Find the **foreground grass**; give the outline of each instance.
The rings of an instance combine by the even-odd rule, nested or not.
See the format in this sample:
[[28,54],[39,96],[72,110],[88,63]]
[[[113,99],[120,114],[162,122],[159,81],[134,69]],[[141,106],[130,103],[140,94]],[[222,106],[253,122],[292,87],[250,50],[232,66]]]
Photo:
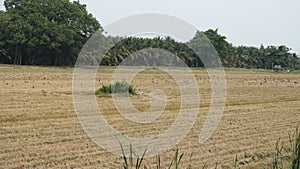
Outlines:
[[286,156],[284,150],[283,152],[284,145],[280,143],[280,141],[279,140],[276,144],[275,150],[276,150],[274,157],[274,160],[272,166],[273,169],[282,169],[286,168],[295,169],[299,169],[300,167],[300,136],[299,127],[297,127],[296,132],[291,135],[289,135],[290,148],[290,152],[287,153],[291,154],[287,157],[290,159],[288,164],[286,164],[290,166],[286,166],[285,164]]
[[[293,169],[300,169],[300,136],[299,127],[297,127],[295,132],[291,135],[289,135],[290,146],[289,150],[291,151],[285,153],[283,150],[284,149],[284,145],[279,141],[276,142],[274,157],[270,168],[273,169],[284,169],[288,168]],[[129,157],[126,157],[126,155],[122,146],[121,144],[121,146],[123,157],[123,164],[116,162],[119,164],[121,164],[123,169],[151,169],[147,165],[143,165],[144,157],[146,153],[146,149],[141,157],[136,157],[130,144],[130,153]],[[177,169],[183,168],[179,165],[184,155],[183,153],[180,154],[178,149],[177,149],[174,156],[170,162],[167,168],[168,169],[174,168]],[[231,168],[235,169],[239,169],[238,163],[238,158],[237,155],[233,161]],[[160,155],[157,155],[156,159],[157,159],[156,165],[155,169],[161,169],[161,160]],[[205,163],[202,168],[202,169],[206,169],[207,167]],[[189,165],[186,169],[188,169],[193,168],[191,167],[193,166]],[[215,168],[219,167],[218,166],[218,163],[217,162]],[[285,155],[286,153],[290,154],[291,155]],[[269,168],[264,168],[267,169]]]
[[[142,156],[143,157],[133,157],[134,155],[134,151],[133,153],[131,145],[130,147],[130,156],[128,157],[126,157],[126,155],[122,146],[121,144],[121,147],[123,155],[123,163],[122,165],[123,169],[142,169],[142,168],[146,169],[150,169],[150,167],[148,167],[145,165],[142,166],[143,161],[147,150],[145,150]],[[171,161],[167,168],[167,169],[171,169],[172,167],[176,169],[179,169],[180,167],[180,163],[182,159],[184,154],[179,154],[179,153],[178,149],[177,149],[174,156]],[[161,160],[160,155],[157,155],[157,164],[156,169],[161,169]]]

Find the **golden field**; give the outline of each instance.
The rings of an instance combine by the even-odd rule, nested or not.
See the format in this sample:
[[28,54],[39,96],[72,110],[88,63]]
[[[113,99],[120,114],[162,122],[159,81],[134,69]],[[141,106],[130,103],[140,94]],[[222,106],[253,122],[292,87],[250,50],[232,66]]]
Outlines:
[[[77,118],[73,103],[72,86],[73,68],[18,66],[0,65],[0,124],[1,128],[0,135],[0,168],[121,168],[122,158],[106,151],[94,143],[83,130]],[[209,109],[211,89],[209,79],[204,69],[192,69],[198,83],[201,99],[199,116],[194,126],[186,138],[179,143],[176,147],[161,155],[162,166],[166,167],[170,162],[177,148],[184,155],[181,163],[182,167],[201,168],[206,164],[208,168],[213,167],[218,163],[218,168],[232,168],[234,159],[238,157],[238,165],[242,168],[255,168],[270,167],[275,149],[275,145],[278,138],[285,143],[284,149],[288,149],[289,133],[293,133],[300,122],[300,73],[288,73],[282,72],[278,73],[262,70],[226,69],[227,91],[227,100],[224,114],[215,132],[207,142],[199,145],[198,138]],[[137,87],[137,95],[130,98],[133,105],[140,111],[146,111],[149,107],[149,93],[155,88],[160,88],[168,98],[164,114],[154,122],[150,124],[136,124],[123,118],[116,109],[110,96],[97,97],[99,108],[110,125],[123,134],[134,137],[145,137],[159,134],[170,127],[178,114],[180,107],[180,91],[174,79],[169,75],[157,69],[148,69],[138,74],[131,83]],[[116,67],[100,67],[95,82],[97,87],[109,84]],[[153,168],[156,166],[156,158],[146,158],[144,164]]]

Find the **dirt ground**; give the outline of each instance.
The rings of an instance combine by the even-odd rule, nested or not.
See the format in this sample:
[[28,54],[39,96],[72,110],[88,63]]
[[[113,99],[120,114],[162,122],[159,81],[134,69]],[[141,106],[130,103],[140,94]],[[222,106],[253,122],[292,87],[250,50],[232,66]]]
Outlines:
[[[73,68],[36,67],[0,65],[0,168],[121,168],[122,158],[104,150],[93,142],[83,130],[77,118],[73,103],[72,86]],[[181,163],[182,167],[201,168],[205,165],[213,168],[217,163],[220,168],[232,168],[235,157],[238,159],[237,164],[242,168],[255,168],[270,167],[276,143],[279,139],[285,144],[284,148],[288,150],[289,133],[293,133],[300,122],[300,73],[277,73],[269,71],[260,70],[226,69],[227,91],[227,100],[224,114],[216,130],[210,139],[203,144],[199,144],[198,137],[209,110],[211,89],[206,70],[192,69],[198,82],[201,101],[199,116],[190,133],[176,146],[167,152],[161,155],[162,167],[168,166],[177,148],[184,155]],[[133,79],[132,84],[137,87],[137,95],[130,98],[134,106],[141,111],[149,110],[149,93],[153,90],[153,86],[160,88],[168,98],[165,113],[152,124],[136,124],[123,118],[116,109],[110,96],[97,97],[99,108],[110,125],[125,135],[139,137],[144,137],[158,134],[169,128],[175,120],[180,108],[180,91],[173,78],[167,74],[156,69],[149,69],[140,73]],[[96,80],[96,87],[109,84],[115,68],[100,67]],[[146,158],[143,164],[154,168],[157,162],[156,158]]]

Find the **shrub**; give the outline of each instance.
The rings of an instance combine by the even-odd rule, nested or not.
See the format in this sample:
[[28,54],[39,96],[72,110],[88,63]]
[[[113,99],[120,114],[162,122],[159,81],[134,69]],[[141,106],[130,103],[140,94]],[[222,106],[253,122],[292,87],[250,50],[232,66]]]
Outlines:
[[94,93],[97,95],[104,95],[116,93],[119,94],[125,94],[127,93],[132,95],[136,95],[136,89],[131,85],[125,81],[120,81],[122,82],[117,81],[116,83],[108,85],[108,86],[103,85],[103,86]]

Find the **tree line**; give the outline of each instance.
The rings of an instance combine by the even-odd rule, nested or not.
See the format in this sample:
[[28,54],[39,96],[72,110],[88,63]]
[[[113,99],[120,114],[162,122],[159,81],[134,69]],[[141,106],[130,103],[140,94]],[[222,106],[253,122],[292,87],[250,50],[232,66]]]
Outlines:
[[[209,53],[201,53],[201,52],[211,48],[206,46],[213,45],[218,54],[224,67],[246,68],[267,69],[272,69],[276,65],[280,65],[287,69],[300,69],[300,60],[296,54],[291,52],[291,49],[284,45],[278,46],[270,46],[264,47],[262,44],[260,47],[234,46],[226,41],[226,37],[219,34],[217,29],[215,30],[210,29],[204,32],[197,32],[194,38],[188,42],[184,43],[178,42],[170,37],[158,37],[150,39],[146,38],[130,37],[122,40],[113,47],[106,55],[102,61],[101,65],[117,65],[129,56],[134,57],[137,59],[144,59],[139,62],[132,62],[138,64],[141,62],[151,62],[159,65],[164,59],[162,58],[166,57],[164,52],[139,52],[138,55],[146,55],[143,57],[137,57],[136,52],[146,48],[158,48],[166,50],[176,55],[177,56],[190,67],[203,67],[204,65],[198,55],[200,50],[200,55],[209,55]],[[205,40],[206,36],[208,38],[211,44],[207,44]],[[195,53],[193,49],[201,49]],[[106,40],[108,42],[114,40]],[[214,57],[213,55],[208,57]]]
[[[103,31],[99,22],[92,15],[87,12],[86,6],[79,3],[79,1],[59,0],[5,0],[4,5],[7,11],[0,11],[0,63],[9,64],[29,65],[68,66],[74,65],[79,54],[83,46],[92,35],[99,30]],[[286,46],[266,46],[261,45],[260,47],[235,46],[228,42],[225,36],[219,34],[218,29],[214,30],[210,29],[204,32],[198,31],[193,39],[188,42],[178,42],[170,37],[143,38],[135,37],[122,38],[118,37],[102,37],[107,46],[116,41],[120,41],[108,51],[100,64],[113,66],[118,65],[126,58],[131,59],[132,63],[138,65],[143,62],[147,63],[155,66],[164,63],[163,60],[168,58],[166,52],[156,52],[150,53],[142,50],[148,48],[157,48],[166,50],[176,55],[187,65],[191,67],[203,67],[204,65],[198,55],[206,55],[206,57],[210,57],[206,50],[211,44],[215,48],[224,67],[249,68],[272,69],[274,65],[280,65],[285,68],[292,69],[300,69],[300,60],[296,54],[291,52],[291,49]],[[209,45],[205,40],[206,36],[210,41]],[[196,54],[193,49],[199,49]],[[178,62],[175,58],[174,62]]]

